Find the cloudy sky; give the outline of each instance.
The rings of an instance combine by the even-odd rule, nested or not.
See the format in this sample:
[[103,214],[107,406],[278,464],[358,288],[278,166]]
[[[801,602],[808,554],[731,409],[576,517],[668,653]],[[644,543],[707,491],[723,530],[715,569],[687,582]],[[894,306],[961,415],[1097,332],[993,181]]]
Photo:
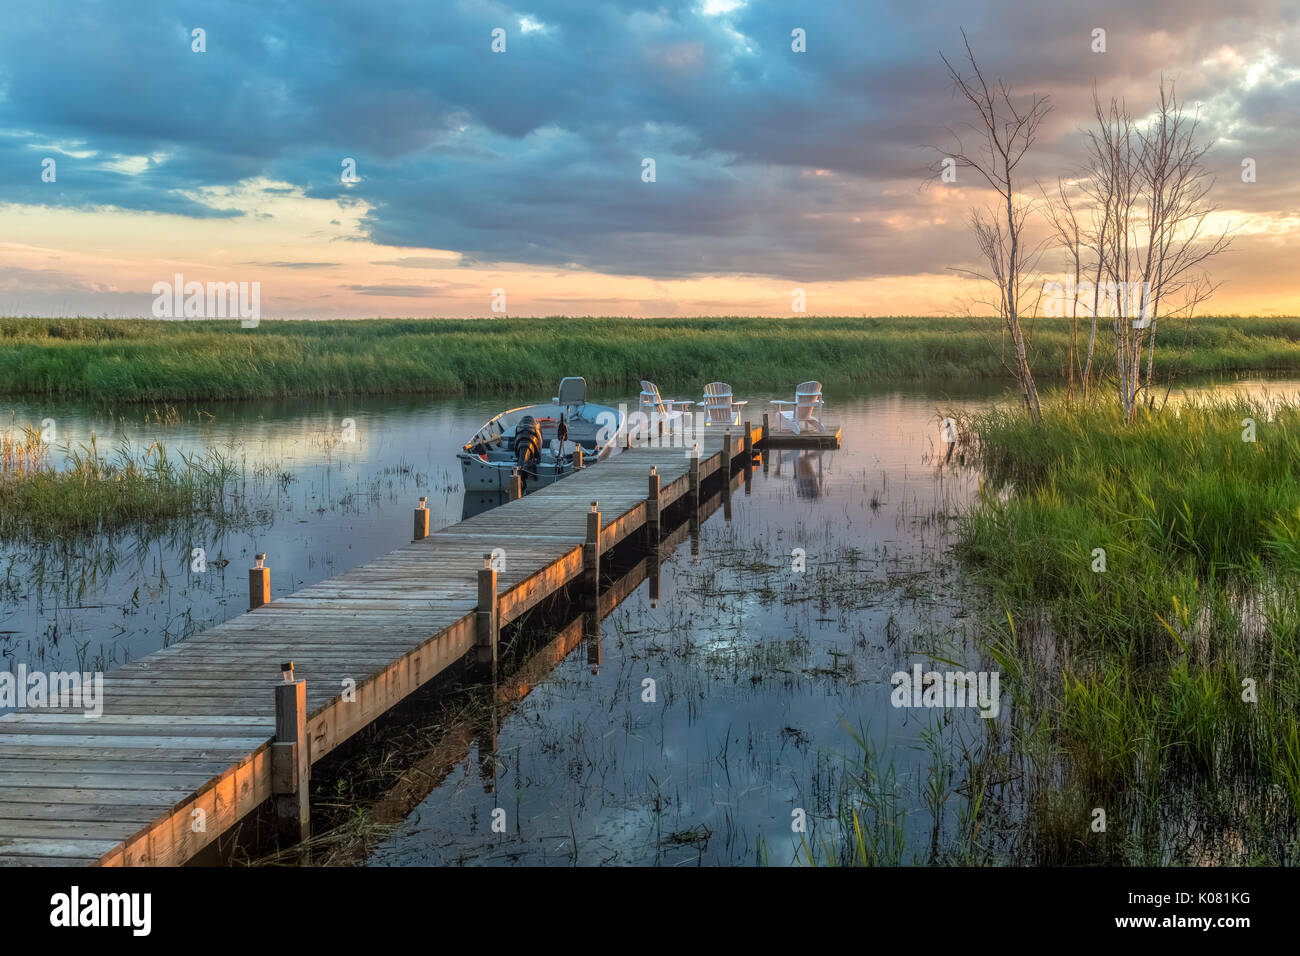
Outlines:
[[[0,38],[0,314],[148,315],[156,281],[259,281],[265,317],[488,315],[494,289],[504,289],[510,314],[789,314],[792,288],[805,288],[810,313],[923,315],[948,310],[966,293],[952,270],[972,263],[966,211],[991,198],[974,180],[921,188],[945,129],[965,119],[938,55],[959,53],[963,27],[984,69],[1021,92],[1049,94],[1055,106],[1027,173],[1048,183],[1076,168],[1093,88],[1146,114],[1163,73],[1200,113],[1217,182],[1212,196],[1238,239],[1212,270],[1222,283],[1213,312],[1300,314],[1300,0],[1104,0],[1082,3],[1050,0],[768,3],[757,0],[456,2],[187,2],[45,0],[7,6]],[[1257,182],[1241,182],[1244,157],[1256,160]],[[1106,53],[1092,52],[1094,28],[1106,30]],[[806,53],[792,50],[792,30],[805,31]],[[347,159],[355,161],[357,182],[342,182]],[[643,160],[654,159],[655,182],[643,181]],[[206,52],[194,52],[194,29],[204,30]],[[504,31],[504,52],[492,51],[496,29]]]

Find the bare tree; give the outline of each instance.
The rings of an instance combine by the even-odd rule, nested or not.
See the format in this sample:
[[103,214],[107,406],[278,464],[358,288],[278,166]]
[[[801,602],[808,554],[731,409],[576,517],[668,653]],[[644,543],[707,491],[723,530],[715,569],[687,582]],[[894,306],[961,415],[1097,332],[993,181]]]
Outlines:
[[1115,143],[1123,138],[1117,102],[1112,99],[1110,113],[1103,112],[1099,98],[1094,90],[1093,98],[1097,129],[1086,133],[1088,158],[1080,186],[1091,201],[1085,237],[1093,256],[1092,301],[1090,309],[1091,322],[1087,353],[1083,372],[1085,401],[1088,397],[1091,386],[1101,300],[1102,278],[1106,265],[1106,253],[1113,223],[1117,177],[1116,166],[1117,149]]
[[[1035,421],[1041,421],[1041,406],[1029,359],[1026,333],[1022,321],[1026,304],[1028,279],[1041,248],[1026,244],[1024,227],[1032,204],[1020,193],[1018,167],[1035,141],[1040,125],[1052,108],[1046,96],[1033,95],[1027,102],[1019,103],[1003,80],[990,86],[979,69],[964,30],[962,35],[969,74],[964,74],[941,54],[958,93],[975,109],[979,121],[965,124],[975,135],[969,152],[959,134],[949,128],[956,149],[949,155],[957,168],[974,169],[998,194],[1000,201],[984,209],[972,210],[969,220],[984,267],[962,272],[993,285],[996,290],[987,300],[996,309],[1004,334],[1010,339],[1013,355],[1009,366],[1017,381],[1026,407]],[[941,159],[932,168],[938,177],[945,165]]]
[[[1076,371],[1078,367],[1078,299],[1086,236],[1080,225],[1075,205],[1065,181],[1058,178],[1055,197],[1043,190],[1045,215],[1051,225],[1054,237],[1065,250],[1067,263],[1073,269],[1068,306],[1070,327],[1069,332],[1067,400],[1073,400]],[[1085,378],[1083,383],[1085,398],[1087,393],[1087,384]]]
[[[1144,389],[1151,390],[1156,338],[1162,305],[1168,315],[1191,317],[1197,307],[1212,295],[1219,283],[1211,282],[1203,264],[1229,247],[1231,240],[1227,225],[1215,236],[1206,229],[1208,217],[1220,207],[1207,199],[1215,181],[1202,161],[1214,142],[1197,140],[1198,115],[1187,116],[1171,82],[1167,91],[1163,76],[1160,85],[1160,105],[1154,118],[1141,133],[1143,163],[1140,172],[1147,196],[1148,245],[1144,259],[1144,280],[1151,284],[1150,328]],[[1135,367],[1134,380],[1141,369]]]
[[1116,386],[1125,417],[1132,421],[1144,391],[1151,403],[1156,337],[1161,316],[1191,318],[1198,306],[1211,296],[1219,284],[1210,281],[1204,263],[1230,246],[1229,229],[1213,234],[1207,228],[1207,219],[1219,207],[1207,199],[1215,181],[1202,160],[1212,144],[1198,140],[1196,115],[1188,115],[1174,92],[1161,78],[1159,107],[1144,125],[1134,123],[1125,104],[1113,99],[1105,110],[1094,93],[1095,128],[1085,133],[1088,158],[1084,187],[1093,205],[1093,225],[1088,234],[1097,254],[1094,293],[1094,325],[1103,305],[1113,316]]

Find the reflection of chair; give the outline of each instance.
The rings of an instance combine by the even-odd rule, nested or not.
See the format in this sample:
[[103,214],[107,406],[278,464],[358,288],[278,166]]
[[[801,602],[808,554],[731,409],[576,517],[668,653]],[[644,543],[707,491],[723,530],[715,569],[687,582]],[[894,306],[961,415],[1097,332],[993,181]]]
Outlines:
[[798,496],[805,498],[820,498],[822,494],[823,477],[822,472],[822,451],[809,451],[800,455],[795,462],[796,490]]
[[[640,398],[640,409],[652,427],[656,421],[663,421],[667,430],[671,431],[675,422],[679,422],[683,415],[683,409],[695,404],[688,400],[666,400],[661,397],[657,384],[642,379]],[[681,410],[676,406],[682,406]]]
[[777,421],[780,426],[797,434],[812,432],[822,432],[824,428],[820,418],[820,410],[824,403],[821,393],[821,383],[814,381],[801,383],[796,389],[796,400],[792,402],[772,399],[771,404],[775,406],[791,406],[788,410],[779,408]]
[[704,392],[704,401],[697,404],[706,408],[706,425],[738,425],[740,421],[740,411],[747,401],[734,401],[731,386],[725,383],[714,382],[706,385]]
[[775,458],[775,476],[782,477],[783,465],[792,466],[797,498],[820,498],[823,492],[824,484],[823,466],[825,453],[820,450],[801,450],[777,451]]

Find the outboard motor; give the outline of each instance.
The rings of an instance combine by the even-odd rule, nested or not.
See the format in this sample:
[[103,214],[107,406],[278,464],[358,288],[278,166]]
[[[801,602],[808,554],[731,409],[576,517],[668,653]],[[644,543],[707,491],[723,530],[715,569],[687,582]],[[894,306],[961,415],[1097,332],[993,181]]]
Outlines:
[[531,461],[534,476],[541,457],[542,437],[541,428],[532,416],[524,416],[516,426],[513,445],[516,461],[522,475],[526,474]]

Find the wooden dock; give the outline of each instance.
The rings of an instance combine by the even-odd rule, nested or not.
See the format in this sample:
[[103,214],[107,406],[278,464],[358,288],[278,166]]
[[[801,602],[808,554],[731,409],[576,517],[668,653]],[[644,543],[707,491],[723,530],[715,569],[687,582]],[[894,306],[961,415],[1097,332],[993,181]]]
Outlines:
[[[693,553],[698,553],[700,523],[721,509],[729,515],[732,493],[744,483],[747,493],[749,472],[736,472],[728,484],[714,483],[687,520],[680,520],[672,530],[665,524],[659,545],[638,549],[636,562],[620,570],[619,576],[605,579],[594,607],[588,610],[570,609],[571,619],[556,628],[554,637],[525,656],[516,668],[481,689],[482,710],[470,709],[467,717],[444,727],[430,750],[402,765],[392,788],[365,808],[367,821],[380,827],[399,825],[458,767],[465,766],[477,748],[479,781],[484,788],[495,793],[499,729],[524,699],[575,650],[585,645],[585,663],[595,672],[602,665],[602,621],[647,580],[651,601],[658,599],[660,569],[688,539]],[[366,861],[359,848],[351,862],[361,866]]]
[[[731,466],[738,458],[748,463],[763,430],[746,426],[733,432],[701,436],[698,457],[680,447],[638,444],[560,482],[429,535],[346,573],[268,603],[104,676],[102,717],[91,719],[75,708],[27,710],[0,716],[0,865],[180,865],[270,800],[282,824],[306,825],[308,769],[466,654],[493,663],[499,629],[575,580],[598,609],[600,556],[640,531],[648,544],[659,540],[661,511],[685,497],[700,512],[700,483],[725,468],[724,505],[730,512]],[[281,664],[294,661],[293,684],[282,680]]]

